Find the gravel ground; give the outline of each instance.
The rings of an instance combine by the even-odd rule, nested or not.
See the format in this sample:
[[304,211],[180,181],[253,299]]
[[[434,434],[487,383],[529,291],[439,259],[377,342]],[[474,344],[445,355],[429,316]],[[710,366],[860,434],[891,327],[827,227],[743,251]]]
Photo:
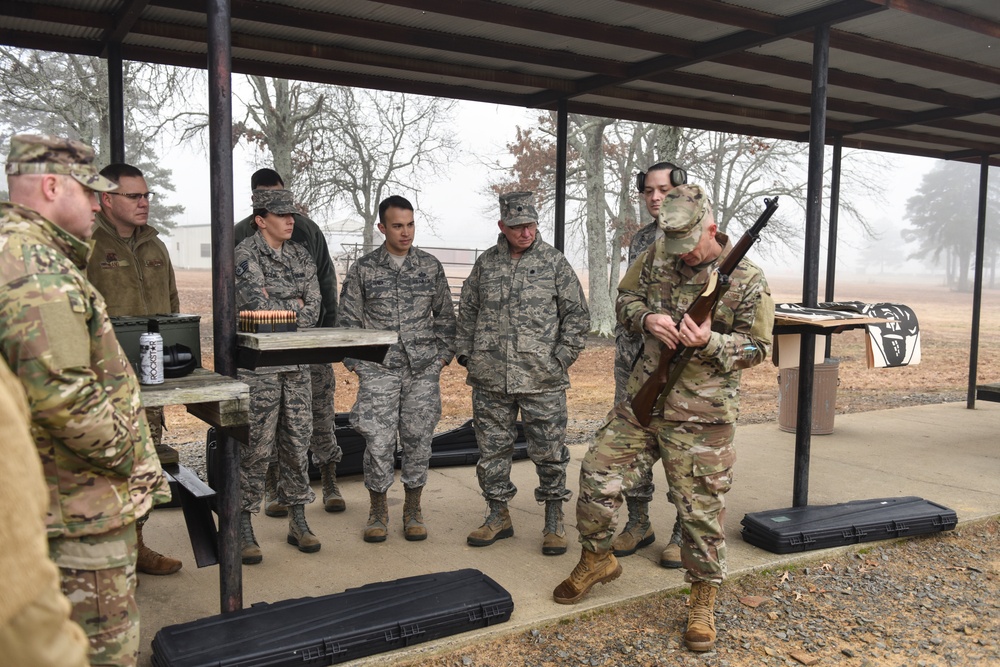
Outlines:
[[833,559],[729,580],[720,593],[716,609],[718,640],[715,650],[699,655],[687,651],[679,640],[686,616],[685,595],[656,595],[609,609],[405,664],[429,667],[588,667],[646,667],[659,666],[740,667],[778,665],[838,665],[856,667],[950,667],[1000,664],[1000,525],[995,519],[949,532],[897,542],[877,543]]

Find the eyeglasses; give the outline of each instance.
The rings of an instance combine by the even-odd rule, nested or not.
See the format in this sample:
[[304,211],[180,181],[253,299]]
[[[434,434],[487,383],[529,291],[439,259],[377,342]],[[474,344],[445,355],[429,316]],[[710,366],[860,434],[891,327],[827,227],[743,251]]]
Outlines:
[[138,202],[139,198],[143,198],[147,200],[147,202],[152,202],[154,198],[154,192],[138,193],[126,193],[110,192],[107,194],[118,196],[122,196],[127,198],[134,202]]

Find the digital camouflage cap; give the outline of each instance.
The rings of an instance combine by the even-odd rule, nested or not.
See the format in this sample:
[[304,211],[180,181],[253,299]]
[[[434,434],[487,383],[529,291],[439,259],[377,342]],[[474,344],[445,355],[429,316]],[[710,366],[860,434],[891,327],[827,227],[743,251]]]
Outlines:
[[116,183],[100,175],[93,163],[95,156],[94,149],[80,141],[47,135],[20,134],[12,136],[5,171],[7,175],[58,174],[70,176],[89,189],[101,192],[113,191],[118,187]]
[[296,214],[297,210],[294,205],[294,197],[292,191],[287,189],[257,189],[252,192],[252,205],[254,209],[264,209],[269,212],[278,215]]
[[514,227],[538,222],[538,214],[532,202],[533,192],[524,191],[499,194],[501,221],[506,227]]
[[682,185],[674,188],[667,193],[660,207],[657,219],[657,225],[664,234],[664,246],[667,254],[684,254],[694,249],[700,239],[702,231],[702,221],[710,208],[708,197],[698,185]]

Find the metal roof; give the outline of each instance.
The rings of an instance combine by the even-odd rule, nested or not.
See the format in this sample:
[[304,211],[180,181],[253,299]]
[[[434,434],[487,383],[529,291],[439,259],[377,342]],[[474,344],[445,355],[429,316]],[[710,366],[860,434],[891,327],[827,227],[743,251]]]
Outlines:
[[[233,71],[237,72],[546,109],[565,99],[567,111],[802,141],[808,140],[813,28],[826,22],[831,25],[828,89],[827,141],[840,137],[844,146],[970,161],[991,155],[991,164],[1000,165],[1000,2],[989,0],[493,0],[231,0]],[[5,0],[0,5],[0,44],[90,55],[105,55],[109,43],[120,42],[123,58],[203,68],[207,60],[206,0]]]

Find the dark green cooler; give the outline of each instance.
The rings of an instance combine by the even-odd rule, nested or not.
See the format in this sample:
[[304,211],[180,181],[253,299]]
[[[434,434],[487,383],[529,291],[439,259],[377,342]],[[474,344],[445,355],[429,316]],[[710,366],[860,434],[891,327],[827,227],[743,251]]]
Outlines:
[[159,331],[163,338],[164,349],[171,345],[181,344],[189,348],[195,357],[196,367],[201,367],[200,316],[185,314],[156,314],[158,315],[136,317],[132,316],[111,317],[111,321],[117,338],[131,364],[138,370],[139,358],[139,336],[147,331],[149,319],[156,320],[159,326]]

